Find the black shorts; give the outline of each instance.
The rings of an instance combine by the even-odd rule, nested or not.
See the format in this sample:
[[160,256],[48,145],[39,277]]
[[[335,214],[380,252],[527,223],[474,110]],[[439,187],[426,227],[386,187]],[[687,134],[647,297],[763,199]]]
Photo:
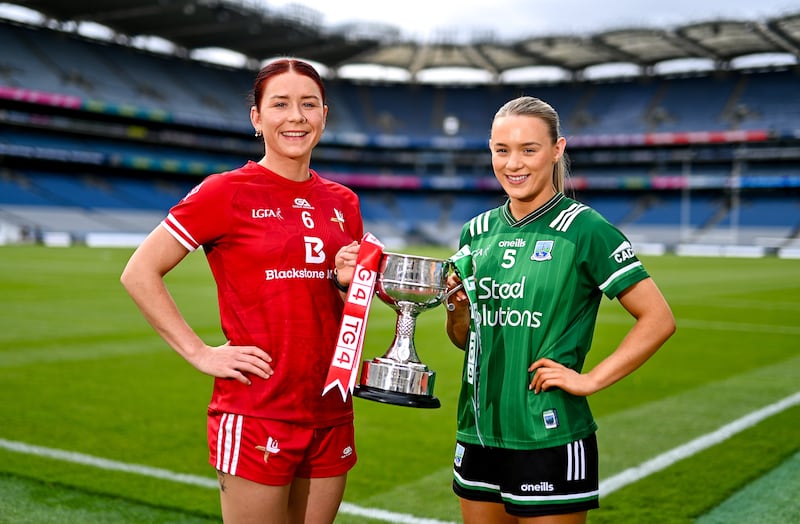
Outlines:
[[453,491],[463,499],[504,504],[507,513],[520,517],[529,517],[586,511],[599,507],[599,487],[598,456],[596,434],[561,446],[532,450],[515,450],[487,447],[457,441],[455,457]]

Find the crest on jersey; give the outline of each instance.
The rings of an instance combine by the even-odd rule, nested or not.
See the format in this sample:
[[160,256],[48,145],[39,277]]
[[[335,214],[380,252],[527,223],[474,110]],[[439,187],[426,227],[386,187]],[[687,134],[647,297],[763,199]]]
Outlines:
[[344,224],[345,220],[344,215],[341,211],[335,208],[334,207],[334,212],[335,216],[330,219],[333,222],[338,223],[339,227],[340,227],[341,231],[344,231]]
[[554,241],[550,240],[540,240],[535,243],[534,250],[530,260],[539,261],[544,261],[552,259],[552,252]]
[[269,454],[278,453],[280,450],[278,441],[269,436],[267,442],[265,446],[255,446],[256,449],[264,452],[263,459],[265,463],[268,463]]

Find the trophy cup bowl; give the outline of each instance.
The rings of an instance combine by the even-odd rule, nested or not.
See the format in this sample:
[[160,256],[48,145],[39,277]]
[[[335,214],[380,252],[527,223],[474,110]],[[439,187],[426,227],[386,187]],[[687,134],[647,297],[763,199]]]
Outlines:
[[424,311],[438,306],[448,297],[447,278],[451,263],[447,260],[385,252],[381,256],[376,283],[376,295],[397,312],[397,319],[395,337],[387,352],[383,356],[363,361],[359,385],[354,388],[354,396],[380,402],[410,407],[429,408],[440,408],[440,400],[432,395],[436,373],[422,363],[416,351],[414,340],[414,334],[417,316]]

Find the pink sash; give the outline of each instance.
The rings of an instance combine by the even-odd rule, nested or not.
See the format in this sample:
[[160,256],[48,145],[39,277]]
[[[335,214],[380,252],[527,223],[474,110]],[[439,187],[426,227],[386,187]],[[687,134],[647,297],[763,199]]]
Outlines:
[[384,245],[370,233],[366,233],[362,239],[351,284],[349,288],[341,322],[334,355],[331,362],[322,395],[338,386],[344,402],[347,400],[347,394],[353,392],[358,373],[370,306],[374,295],[377,273]]

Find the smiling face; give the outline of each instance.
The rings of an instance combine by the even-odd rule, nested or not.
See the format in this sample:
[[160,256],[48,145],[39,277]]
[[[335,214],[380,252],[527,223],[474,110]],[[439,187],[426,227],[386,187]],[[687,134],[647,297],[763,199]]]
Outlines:
[[490,140],[490,147],[494,174],[511,201],[511,212],[519,220],[545,203],[556,194],[553,179],[554,167],[563,154],[566,146],[565,138],[559,137],[554,143],[547,124],[541,117],[522,115],[499,116],[493,122]]
[[288,173],[284,166],[289,163],[298,163],[305,164],[305,170],[310,160],[312,150],[320,140],[325,124],[328,108],[323,102],[323,96],[317,83],[310,77],[290,70],[269,78],[264,87],[258,105],[251,108],[251,121],[255,129],[263,133],[266,153],[264,161],[268,168],[278,173]]

